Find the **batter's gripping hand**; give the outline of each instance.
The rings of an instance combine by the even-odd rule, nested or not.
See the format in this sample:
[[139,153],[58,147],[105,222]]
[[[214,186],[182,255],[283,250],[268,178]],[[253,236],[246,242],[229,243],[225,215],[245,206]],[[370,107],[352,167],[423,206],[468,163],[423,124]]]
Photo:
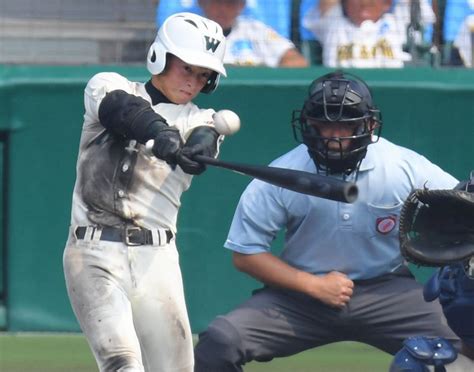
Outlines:
[[404,204],[401,212],[399,233],[401,254],[409,261],[424,266],[443,266],[468,259],[474,255],[474,193],[461,190],[439,190],[417,189],[410,194]]
[[184,172],[194,175],[198,175],[202,173],[206,170],[206,165],[196,161],[193,159],[195,155],[203,155],[209,157],[214,157],[217,152],[217,143],[219,135],[213,127],[203,126],[199,126],[194,128],[182,149],[178,157],[178,163]]
[[178,156],[178,163],[184,172],[193,175],[199,175],[203,173],[206,169],[206,165],[193,160],[193,157],[198,154],[205,154],[205,147],[201,144],[196,144],[191,146],[187,146],[185,145]]
[[156,157],[161,159],[165,161],[172,166],[176,166],[178,162],[178,156],[183,146],[183,142],[180,134],[178,129],[169,126],[165,126],[160,129],[154,140],[154,144],[152,148],[152,152]]

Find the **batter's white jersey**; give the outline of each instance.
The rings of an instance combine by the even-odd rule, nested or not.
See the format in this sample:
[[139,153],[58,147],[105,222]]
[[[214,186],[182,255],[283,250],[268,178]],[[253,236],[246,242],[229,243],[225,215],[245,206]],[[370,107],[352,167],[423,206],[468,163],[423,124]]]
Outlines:
[[344,14],[340,4],[332,7],[320,18],[316,18],[312,12],[308,12],[303,21],[305,26],[312,31],[323,46],[323,65],[330,67],[376,68],[380,67],[393,68],[399,68],[404,66],[404,62],[410,59],[409,54],[403,52],[403,47],[406,31],[391,13],[386,13],[376,22],[364,21],[359,27],[352,23]]
[[[176,232],[176,223],[181,194],[189,188],[192,176],[183,172],[179,166],[174,171],[162,160],[145,151],[145,146],[130,140],[117,141],[100,123],[98,117],[99,106],[106,93],[116,89],[120,89],[143,98],[152,103],[143,83],[131,82],[116,73],[100,73],[90,80],[85,91],[85,105],[86,109],[77,165],[77,178],[74,191],[72,210],[72,226],[96,224],[110,226],[118,226],[128,223],[147,228],[166,228]],[[212,116],[215,111],[211,109],[204,110],[191,103],[180,105],[169,103],[161,103],[151,107],[167,120],[168,124],[179,129],[184,141],[196,126],[213,126]]]
[[284,54],[289,50],[295,48],[294,44],[289,40],[280,35],[270,27],[255,19],[239,16],[230,33],[226,38],[226,53],[224,59],[224,64],[260,66],[261,65],[272,67],[277,67]]
[[[73,310],[93,352],[101,372],[116,371],[145,372],[192,372],[194,364],[192,335],[187,312],[177,249],[175,244],[176,222],[182,193],[189,188],[192,176],[183,172],[178,165],[173,171],[168,164],[145,151],[145,146],[112,133],[100,124],[98,114],[100,103],[108,92],[119,89],[147,100],[155,111],[165,118],[170,126],[178,127],[184,142],[195,126],[213,126],[212,116],[215,110],[203,110],[191,103],[180,105],[153,101],[144,83],[131,82],[116,73],[100,73],[90,80],[85,90],[85,114],[77,164],[77,177],[73,197],[71,227],[63,258],[66,286]],[[129,239],[137,230],[136,226],[146,228],[151,237],[137,243]]]

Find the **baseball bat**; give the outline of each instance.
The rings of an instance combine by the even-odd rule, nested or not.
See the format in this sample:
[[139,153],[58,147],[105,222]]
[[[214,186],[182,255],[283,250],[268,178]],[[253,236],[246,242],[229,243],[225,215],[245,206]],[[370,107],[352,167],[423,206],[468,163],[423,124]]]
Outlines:
[[268,183],[301,193],[337,201],[348,203],[352,203],[357,199],[358,193],[358,188],[356,184],[337,179],[308,172],[283,168],[258,165],[242,164],[224,161],[202,155],[196,155],[192,158],[201,163],[231,170],[237,173],[244,174]]

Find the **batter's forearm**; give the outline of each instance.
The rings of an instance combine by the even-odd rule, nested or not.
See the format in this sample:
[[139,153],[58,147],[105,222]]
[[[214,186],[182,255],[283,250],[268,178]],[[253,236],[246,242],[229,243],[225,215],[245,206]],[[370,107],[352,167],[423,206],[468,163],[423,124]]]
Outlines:
[[122,90],[115,90],[108,93],[103,99],[99,107],[99,119],[101,124],[107,129],[116,134],[129,139],[134,139],[143,144],[147,142],[147,140],[155,138],[159,131],[168,127],[166,120],[152,109],[149,102],[142,98],[126,92]]

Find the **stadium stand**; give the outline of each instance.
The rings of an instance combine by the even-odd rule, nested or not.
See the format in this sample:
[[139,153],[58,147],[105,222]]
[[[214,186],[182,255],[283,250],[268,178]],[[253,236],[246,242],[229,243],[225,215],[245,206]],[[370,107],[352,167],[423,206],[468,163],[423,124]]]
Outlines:
[[[450,65],[456,65],[472,67],[472,45],[474,42],[474,32],[472,24],[474,21],[472,21],[474,12],[474,0],[446,0],[444,12],[443,25],[443,64]],[[466,56],[466,52],[471,55]]]
[[69,0],[44,0],[40,1],[30,0],[0,0],[0,63],[72,64],[95,63],[143,63],[148,48],[156,33],[155,15],[156,1],[142,0],[83,0],[79,1]]
[[[261,21],[270,26],[281,35],[290,39],[291,27],[290,23],[291,17],[291,10],[292,0],[247,0],[245,8],[241,14],[245,16],[250,16]],[[190,12],[202,15],[202,10],[198,5],[196,0],[161,0],[158,5],[156,21],[157,25],[161,25],[164,20],[170,15],[179,12]]]
[[[179,11],[201,12],[195,0],[78,0],[0,0],[0,63],[13,64],[122,64],[134,63],[142,64],[148,47],[153,40],[157,27],[169,14]],[[243,15],[250,15],[274,28],[280,34],[292,40],[306,58],[314,65],[321,65],[322,46],[311,32],[303,26],[304,16],[310,9],[318,4],[320,0],[248,0]],[[433,29],[432,24],[424,24],[424,43],[421,47],[426,51],[432,41],[442,53],[442,65],[453,65],[452,45],[459,28],[466,16],[473,13],[474,0],[394,0],[394,9],[401,4],[405,4],[402,14],[409,18],[411,14],[407,11],[417,4],[430,4],[438,17]]]

